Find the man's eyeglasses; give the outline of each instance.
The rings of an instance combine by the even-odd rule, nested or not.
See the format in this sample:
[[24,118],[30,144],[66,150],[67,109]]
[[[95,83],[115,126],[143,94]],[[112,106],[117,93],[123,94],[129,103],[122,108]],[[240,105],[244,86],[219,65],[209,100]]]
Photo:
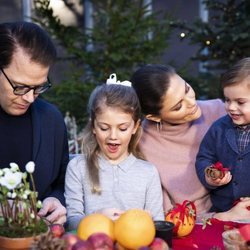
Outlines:
[[43,93],[49,89],[52,85],[48,77],[46,82],[44,84],[33,87],[28,86],[26,85],[18,86],[14,86],[14,84],[13,84],[5,73],[3,69],[2,68],[0,69],[7,80],[13,89],[13,93],[16,95],[20,95],[18,96],[24,95],[30,91],[33,90],[34,92],[34,94],[39,94]]

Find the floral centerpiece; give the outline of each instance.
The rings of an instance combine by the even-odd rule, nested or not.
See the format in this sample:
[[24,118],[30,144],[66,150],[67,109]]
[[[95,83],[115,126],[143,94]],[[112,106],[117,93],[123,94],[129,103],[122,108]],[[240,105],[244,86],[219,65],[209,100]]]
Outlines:
[[38,211],[42,204],[37,198],[38,194],[36,191],[35,185],[32,173],[34,172],[35,168],[34,162],[30,161],[25,165],[26,172],[21,172],[18,165],[15,163],[10,163],[10,167],[6,168],[0,169],[0,235],[5,236],[11,238],[19,238],[33,236],[43,233],[48,231],[48,227],[44,220],[38,216]]

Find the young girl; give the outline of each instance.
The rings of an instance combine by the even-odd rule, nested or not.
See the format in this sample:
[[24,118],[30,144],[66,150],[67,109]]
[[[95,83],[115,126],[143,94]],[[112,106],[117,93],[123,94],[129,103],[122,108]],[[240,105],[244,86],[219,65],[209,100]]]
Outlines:
[[138,147],[138,142],[141,133],[140,118],[140,106],[139,101],[135,92],[128,81],[122,82],[116,82],[116,75],[112,74],[106,85],[98,86],[92,93],[89,100],[89,112],[90,118],[84,132],[84,136],[82,144],[82,155],[75,157],[69,162],[66,175],[65,194],[67,209],[68,226],[70,230],[77,228],[80,221],[85,215],[98,212],[115,219],[127,209],[136,208],[144,209],[150,212],[154,220],[164,220],[163,208],[162,193],[159,175],[155,167],[144,159]]

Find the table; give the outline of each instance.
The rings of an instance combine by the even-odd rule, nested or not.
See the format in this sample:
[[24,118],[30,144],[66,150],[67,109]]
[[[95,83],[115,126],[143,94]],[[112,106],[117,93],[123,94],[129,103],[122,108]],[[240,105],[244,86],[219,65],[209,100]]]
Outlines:
[[195,249],[204,250],[223,250],[225,249],[223,245],[222,234],[225,230],[233,229],[234,228],[238,228],[241,226],[245,225],[247,223],[227,222],[220,221],[216,219],[212,219],[212,225],[206,225],[205,229],[202,229],[202,225],[200,224],[196,224],[191,234],[185,237],[179,238],[173,238],[172,247],[173,250],[191,250]]

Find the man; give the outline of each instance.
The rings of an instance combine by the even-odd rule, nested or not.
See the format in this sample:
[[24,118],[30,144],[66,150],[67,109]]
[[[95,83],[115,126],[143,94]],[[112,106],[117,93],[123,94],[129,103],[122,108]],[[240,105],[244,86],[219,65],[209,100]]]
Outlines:
[[34,161],[35,165],[34,177],[39,199],[44,203],[38,214],[53,223],[64,223],[66,220],[66,213],[64,195],[64,183],[66,167],[68,162],[68,146],[66,129],[62,115],[54,106],[43,100],[37,97],[50,88],[51,84],[48,78],[48,73],[50,68],[55,61],[56,57],[56,50],[48,34],[36,24],[25,22],[17,22],[13,23],[6,23],[0,24],[0,136],[1,140],[0,147],[0,168],[9,167],[9,163],[13,162],[17,163],[23,172],[27,161]]

